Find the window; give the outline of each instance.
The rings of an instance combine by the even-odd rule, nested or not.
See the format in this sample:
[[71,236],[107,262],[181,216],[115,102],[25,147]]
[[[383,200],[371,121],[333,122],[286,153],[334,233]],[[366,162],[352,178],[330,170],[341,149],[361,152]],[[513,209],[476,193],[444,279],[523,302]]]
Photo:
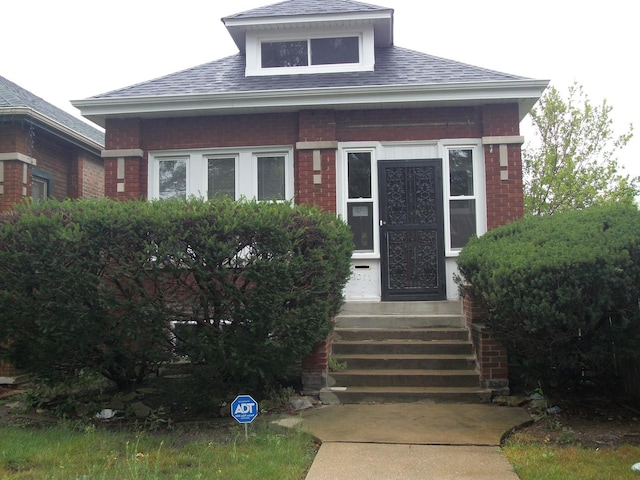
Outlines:
[[149,188],[148,195],[150,199],[184,198],[191,195],[212,199],[227,196],[237,200],[242,197],[268,201],[273,200],[285,200],[293,198],[293,155],[291,147],[267,147],[263,148],[217,149],[187,151],[151,152],[149,156]]
[[372,185],[372,152],[347,152],[347,189],[348,193],[347,204],[347,222],[354,234],[355,252],[374,252],[373,206]]
[[159,199],[178,198],[185,198],[187,187],[187,161],[183,158],[178,159],[161,159],[158,164],[159,194]]
[[476,216],[476,195],[474,184],[474,150],[465,148],[459,149],[449,149],[448,154],[449,182],[449,211],[450,245],[452,250],[460,250],[472,236],[477,235]]
[[31,193],[33,201],[43,200],[49,198],[52,192],[52,176],[48,173],[35,168],[33,168],[32,173],[32,191]]
[[359,36],[347,37],[320,38],[292,41],[261,42],[261,62],[262,68],[296,67],[315,65],[356,64],[360,62],[360,55]]
[[258,183],[257,188],[258,196],[258,200],[285,200],[285,158],[282,156],[275,156],[273,157],[257,157],[257,163]]
[[236,159],[232,157],[230,158],[208,158],[208,198],[213,199],[222,196],[228,196],[235,199],[236,183]]

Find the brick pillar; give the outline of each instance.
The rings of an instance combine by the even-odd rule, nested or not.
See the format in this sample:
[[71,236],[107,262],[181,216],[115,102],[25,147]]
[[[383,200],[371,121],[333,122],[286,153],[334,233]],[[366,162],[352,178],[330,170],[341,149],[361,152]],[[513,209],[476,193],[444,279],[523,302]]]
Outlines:
[[137,149],[127,149],[125,150],[107,150],[103,151],[102,155],[104,159],[104,168],[105,196],[114,199],[120,200],[143,199],[147,199],[147,177],[148,169],[143,150]]
[[476,358],[476,362],[480,375],[481,387],[493,390],[495,395],[509,395],[508,351],[498,342],[490,328],[482,322],[483,310],[471,297],[467,289],[463,287],[462,292],[463,311],[466,318],[466,324],[470,334]]
[[322,389],[327,387],[327,380],[329,365],[329,357],[332,351],[332,346],[333,332],[331,332],[326,339],[315,345],[311,353],[302,360],[302,377],[303,389],[306,394],[316,394]]

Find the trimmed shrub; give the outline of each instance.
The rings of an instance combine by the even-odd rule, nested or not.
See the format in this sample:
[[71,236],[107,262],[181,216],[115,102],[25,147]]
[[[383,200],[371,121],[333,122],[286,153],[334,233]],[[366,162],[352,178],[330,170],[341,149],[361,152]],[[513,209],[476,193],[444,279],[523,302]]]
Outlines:
[[640,336],[640,212],[633,206],[615,204],[541,217],[530,217],[499,228],[469,242],[457,259],[461,277],[458,281],[467,285],[467,291],[485,312],[485,321],[508,350],[511,362],[523,367],[529,381],[540,382],[548,388],[567,388],[586,381],[612,382],[617,380],[622,366],[631,359],[637,359]]
[[193,361],[210,367],[211,381],[260,388],[287,374],[332,328],[331,319],[340,309],[343,288],[349,276],[352,241],[349,228],[335,216],[307,206],[294,206],[284,203],[233,202],[225,199],[212,202],[193,199],[186,201],[127,202],[99,201],[50,202],[22,208],[5,216],[0,224],[0,342],[4,343],[3,355],[20,366],[48,378],[68,375],[85,368],[95,369],[123,387],[142,380],[148,371],[173,358],[177,350]]

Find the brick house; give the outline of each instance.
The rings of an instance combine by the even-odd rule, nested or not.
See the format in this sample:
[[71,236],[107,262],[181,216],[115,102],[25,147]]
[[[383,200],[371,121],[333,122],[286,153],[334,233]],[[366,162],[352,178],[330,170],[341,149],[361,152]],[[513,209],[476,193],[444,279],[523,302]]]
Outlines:
[[[105,128],[105,195],[118,199],[142,198],[151,199],[190,195],[248,197],[260,200],[285,199],[315,204],[344,218],[354,233],[353,275],[344,292],[347,302],[458,300],[456,256],[469,238],[523,216],[520,122],[539,98],[549,82],[484,69],[393,45],[393,9],[347,0],[290,0],[225,17],[221,20],[239,49],[239,53],[179,72],[72,103],[89,119]],[[506,375],[504,353],[484,334],[488,363],[497,358],[500,380]],[[315,351],[310,369],[325,368],[330,347],[327,343]],[[496,377],[488,373],[481,381]]]
[[98,198],[104,196],[104,168],[101,154],[104,144],[104,135],[100,130],[54,106],[0,75],[0,212],[9,210],[25,198],[54,198],[58,199],[73,198]]
[[520,217],[523,211],[519,123],[541,95],[548,82],[483,69],[393,45],[393,10],[347,0],[322,2],[291,0],[222,18],[240,53],[180,72],[82,100],[72,102],[84,116],[106,128],[105,167],[105,194],[116,199],[225,194],[263,199],[284,198],[316,204],[345,218],[355,233],[354,275],[345,292],[346,300],[428,300],[457,298],[458,291],[454,281],[457,254],[468,238]]
[[[98,198],[104,196],[104,168],[101,154],[104,144],[104,134],[99,130],[63,111],[0,75],[0,212],[8,211],[25,199],[55,198],[60,200],[68,198]],[[0,361],[0,383],[12,383],[19,373],[12,365]]]

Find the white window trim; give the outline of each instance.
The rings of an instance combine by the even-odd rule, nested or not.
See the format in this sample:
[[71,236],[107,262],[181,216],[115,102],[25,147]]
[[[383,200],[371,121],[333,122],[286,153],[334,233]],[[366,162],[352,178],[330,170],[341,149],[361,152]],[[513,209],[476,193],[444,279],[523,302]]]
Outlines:
[[[374,34],[372,25],[366,25],[361,28],[343,30],[295,29],[284,32],[261,32],[251,31],[247,33],[246,44],[246,76],[263,76],[330,73],[364,71],[373,71],[375,65]],[[325,65],[312,65],[296,67],[286,67],[262,68],[261,55],[261,43],[266,42],[299,41],[321,38],[346,37],[359,37],[359,49],[360,63]]]
[[337,183],[336,207],[337,213],[346,223],[348,218],[347,213],[347,206],[349,201],[348,194],[348,165],[347,158],[349,153],[357,153],[366,152],[371,153],[372,165],[371,177],[372,187],[372,196],[370,200],[373,204],[373,251],[369,252],[357,251],[353,253],[352,259],[380,259],[379,199],[378,176],[378,165],[380,144],[369,142],[349,142],[340,145],[336,159]]
[[[475,200],[476,214],[476,234],[480,236],[487,232],[486,213],[486,191],[484,150],[480,139],[459,139],[442,141],[443,181],[443,193],[445,247],[445,257],[457,257],[462,249],[451,247],[450,206],[450,199],[467,200],[471,199]],[[449,150],[467,149],[472,150],[473,161],[474,196],[459,196],[451,197],[450,192]]]
[[155,151],[149,152],[148,161],[148,196],[150,200],[159,198],[159,160],[187,159],[187,197],[192,195],[207,198],[208,166],[208,158],[236,158],[236,200],[243,197],[251,199],[257,198],[257,158],[261,156],[285,156],[285,199],[291,201],[294,197],[294,163],[292,146],[269,146],[263,147],[257,146],[255,147],[227,148],[217,148],[186,150]]

